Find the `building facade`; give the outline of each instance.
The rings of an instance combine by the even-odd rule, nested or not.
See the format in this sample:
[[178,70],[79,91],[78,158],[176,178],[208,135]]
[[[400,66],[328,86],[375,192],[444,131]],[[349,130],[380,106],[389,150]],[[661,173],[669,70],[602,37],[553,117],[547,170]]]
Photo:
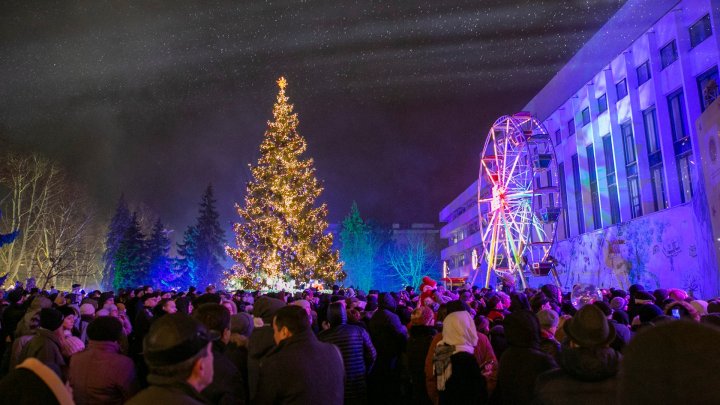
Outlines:
[[[717,34],[720,21],[720,0],[630,0],[583,47],[525,107],[543,123],[555,144],[556,154],[563,212],[553,252],[563,287],[568,289],[578,282],[625,288],[638,282],[649,288],[676,286],[704,297],[718,294],[718,252],[713,235],[703,167],[696,124],[712,99],[704,94],[712,91],[712,81],[717,82],[720,43]],[[445,223],[440,236],[449,240],[449,246],[440,254],[454,276],[474,276],[468,262],[471,250],[481,245],[477,222],[477,184],[473,184],[440,212],[440,221]],[[484,272],[478,275],[477,284],[484,281]]]

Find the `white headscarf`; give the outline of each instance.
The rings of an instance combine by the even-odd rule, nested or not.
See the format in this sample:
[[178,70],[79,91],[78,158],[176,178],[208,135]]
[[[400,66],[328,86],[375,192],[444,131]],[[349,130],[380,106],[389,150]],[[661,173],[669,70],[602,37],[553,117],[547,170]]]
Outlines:
[[477,346],[478,337],[472,316],[466,311],[458,311],[447,315],[443,322],[442,339],[439,343],[450,345],[455,347],[453,354],[463,351],[473,355],[476,344]]

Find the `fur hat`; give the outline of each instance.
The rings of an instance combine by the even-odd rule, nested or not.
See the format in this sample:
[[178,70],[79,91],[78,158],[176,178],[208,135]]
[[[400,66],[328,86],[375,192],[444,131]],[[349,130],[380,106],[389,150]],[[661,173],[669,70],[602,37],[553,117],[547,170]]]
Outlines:
[[601,309],[594,305],[586,305],[576,312],[574,317],[567,320],[563,325],[563,329],[567,336],[579,345],[583,347],[598,347],[606,345],[613,341],[616,335],[615,327],[610,323]]

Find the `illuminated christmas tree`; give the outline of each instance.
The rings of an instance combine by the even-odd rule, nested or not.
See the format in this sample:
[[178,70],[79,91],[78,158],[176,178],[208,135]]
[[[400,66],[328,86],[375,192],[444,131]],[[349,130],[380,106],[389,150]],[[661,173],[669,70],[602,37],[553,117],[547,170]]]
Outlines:
[[302,156],[307,147],[305,140],[297,131],[299,121],[285,93],[286,82],[283,77],[277,81],[280,88],[273,110],[274,121],[269,123],[260,147],[260,157],[256,165],[250,167],[253,178],[247,185],[244,208],[236,205],[241,221],[234,225],[237,248],[227,247],[227,253],[237,262],[226,276],[225,285],[231,288],[276,288],[293,281],[299,284],[317,280],[328,284],[345,278],[337,251],[332,250],[332,235],[326,232],[327,208],[325,204],[316,207],[316,200],[323,190],[316,178],[312,159]]

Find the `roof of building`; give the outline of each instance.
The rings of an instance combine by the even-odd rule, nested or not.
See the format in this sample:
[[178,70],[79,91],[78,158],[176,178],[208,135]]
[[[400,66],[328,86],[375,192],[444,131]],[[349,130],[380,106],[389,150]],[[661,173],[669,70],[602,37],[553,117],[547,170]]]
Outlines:
[[606,66],[618,55],[628,48],[635,40],[649,29],[661,18],[671,10],[681,0],[628,0],[608,21],[556,74],[529,102],[523,109],[533,113],[538,119],[543,120],[547,118]]

